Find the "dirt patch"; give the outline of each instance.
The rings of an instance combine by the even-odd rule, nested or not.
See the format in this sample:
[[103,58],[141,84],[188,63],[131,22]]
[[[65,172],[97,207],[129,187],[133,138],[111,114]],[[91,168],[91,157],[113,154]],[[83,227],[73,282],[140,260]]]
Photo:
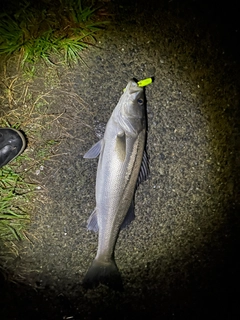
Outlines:
[[[235,248],[239,240],[238,194],[239,164],[239,110],[239,62],[232,47],[224,40],[229,32],[234,39],[232,28],[222,30],[212,8],[187,3],[182,6],[166,3],[148,6],[141,1],[133,6],[130,2],[122,3],[114,2],[109,4],[109,10],[114,13],[114,21],[98,40],[98,47],[86,52],[85,60],[88,66],[79,66],[73,69],[58,69],[55,76],[56,84],[51,91],[49,112],[63,115],[57,124],[45,132],[47,139],[60,137],[54,158],[45,162],[37,177],[44,191],[44,201],[39,194],[37,210],[32,215],[32,222],[28,231],[29,240],[20,244],[18,257],[4,262],[4,267],[19,284],[5,283],[4,303],[19,300],[15,309],[1,307],[7,319],[21,319],[27,312],[39,319],[78,319],[107,318],[117,313],[123,319],[130,319],[135,315],[176,317],[187,316],[194,318],[206,314],[234,315],[237,310],[237,304],[230,288],[238,282]],[[82,288],[81,281],[96,252],[98,236],[86,231],[86,222],[95,205],[94,190],[97,160],[85,160],[82,156],[103,134],[105,125],[129,78],[134,77],[138,79],[154,76],[155,82],[146,88],[148,116],[148,152],[150,159],[150,178],[139,187],[136,196],[136,219],[128,228],[120,233],[116,248],[116,260],[122,275],[125,289],[123,293],[114,292],[102,286],[94,290],[87,291]],[[47,76],[41,72],[33,90],[47,92]]]

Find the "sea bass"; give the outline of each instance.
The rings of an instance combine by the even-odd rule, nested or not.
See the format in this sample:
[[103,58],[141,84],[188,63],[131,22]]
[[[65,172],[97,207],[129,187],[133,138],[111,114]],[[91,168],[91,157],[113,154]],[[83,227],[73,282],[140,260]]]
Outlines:
[[119,232],[123,228],[129,224],[134,218],[134,194],[137,186],[146,179],[148,172],[148,162],[147,155],[145,151],[146,129],[146,114],[144,89],[138,85],[136,81],[132,80],[128,82],[126,88],[112,114],[107,124],[103,138],[92,147],[84,156],[84,158],[95,158],[100,155],[98,163],[96,182],[96,206],[88,221],[87,229],[98,232],[98,248],[96,256],[83,280],[83,286],[90,288],[96,286],[100,283],[107,285],[115,289],[121,289],[122,283],[120,274],[114,259],[114,250]]

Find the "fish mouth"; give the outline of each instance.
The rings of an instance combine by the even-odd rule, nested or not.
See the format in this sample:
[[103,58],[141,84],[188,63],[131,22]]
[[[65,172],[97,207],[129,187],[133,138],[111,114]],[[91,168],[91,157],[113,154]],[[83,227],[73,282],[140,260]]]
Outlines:
[[134,79],[131,79],[128,83],[126,88],[126,92],[127,90],[130,94],[139,92],[143,91],[143,87],[139,87],[137,83]]

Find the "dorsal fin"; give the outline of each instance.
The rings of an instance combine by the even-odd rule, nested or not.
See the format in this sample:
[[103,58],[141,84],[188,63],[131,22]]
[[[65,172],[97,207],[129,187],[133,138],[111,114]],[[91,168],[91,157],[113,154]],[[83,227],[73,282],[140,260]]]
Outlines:
[[149,163],[148,156],[146,150],[144,150],[142,161],[138,177],[136,187],[138,187],[140,183],[141,183],[146,180],[148,175],[149,175],[150,172],[149,167]]
[[135,217],[134,208],[135,210],[134,206],[134,202],[132,199],[132,201],[129,208],[127,213],[121,226],[121,230],[128,226],[134,219]]

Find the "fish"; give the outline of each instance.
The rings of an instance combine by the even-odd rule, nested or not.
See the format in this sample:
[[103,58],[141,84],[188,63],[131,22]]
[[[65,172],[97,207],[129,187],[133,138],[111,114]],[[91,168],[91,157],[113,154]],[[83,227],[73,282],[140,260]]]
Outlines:
[[96,198],[96,206],[89,218],[87,222],[87,229],[98,233],[98,246],[97,253],[84,278],[82,283],[85,288],[93,288],[102,283],[115,290],[122,290],[123,287],[122,278],[114,258],[114,253],[115,247],[120,230],[126,227],[135,218],[134,207],[134,198],[135,192],[139,184],[147,179],[149,171],[148,156],[146,150],[147,119],[146,110],[145,92],[143,87],[139,86],[135,79],[131,79],[128,83],[106,126],[105,132],[103,138],[91,147],[89,151],[84,155],[84,159],[92,159],[99,156],[96,178],[95,194]]

